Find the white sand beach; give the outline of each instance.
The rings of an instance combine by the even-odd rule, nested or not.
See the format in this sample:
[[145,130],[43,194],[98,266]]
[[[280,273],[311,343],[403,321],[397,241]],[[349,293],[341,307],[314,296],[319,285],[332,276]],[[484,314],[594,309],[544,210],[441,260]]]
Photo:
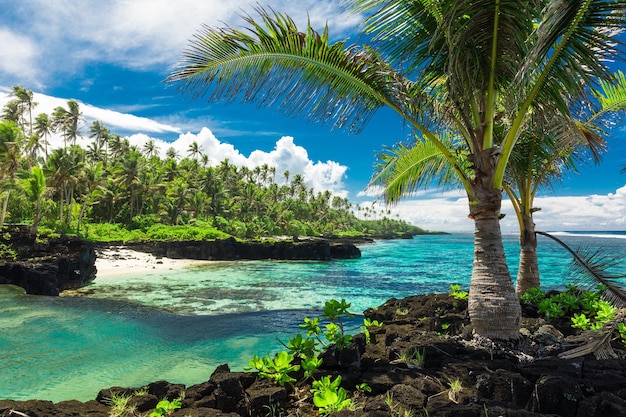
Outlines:
[[121,247],[121,248],[97,250],[97,258],[95,263],[97,270],[97,278],[110,277],[132,273],[133,274],[141,273],[142,271],[171,270],[187,268],[207,263],[212,261],[205,261],[184,259],[158,258],[151,254]]

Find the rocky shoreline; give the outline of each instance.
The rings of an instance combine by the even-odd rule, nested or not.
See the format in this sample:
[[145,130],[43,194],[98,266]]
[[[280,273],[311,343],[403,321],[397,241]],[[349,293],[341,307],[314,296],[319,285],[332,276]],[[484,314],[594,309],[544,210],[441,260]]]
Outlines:
[[[342,384],[354,404],[353,409],[339,411],[332,416],[355,417],[456,416],[465,417],[501,416],[512,417],[550,416],[573,417],[626,416],[626,363],[623,345],[614,344],[620,359],[598,360],[591,356],[568,360],[560,359],[557,355],[570,347],[565,335],[569,329],[528,314],[524,317],[521,341],[515,343],[499,344],[471,337],[465,302],[443,294],[430,294],[390,300],[382,306],[365,312],[366,317],[383,322],[383,326],[370,328],[370,343],[363,334],[354,336],[352,345],[340,351],[329,351],[323,357],[323,364],[316,378],[326,375],[343,377]],[[174,416],[237,417],[263,416],[304,417],[319,415],[312,403],[310,380],[282,387],[251,372],[231,372],[227,365],[221,365],[205,382],[188,387],[159,380],[144,387],[125,388],[117,387],[102,390],[95,399],[87,402],[69,401],[55,402],[0,400],[0,416],[16,415],[33,417],[56,416],[111,416],[111,398],[128,396],[127,407],[124,416],[147,416],[161,399],[173,400],[182,395],[182,408],[168,415]],[[406,360],[406,352],[423,352],[423,363],[417,365]],[[360,383],[366,383],[373,390],[368,393],[358,389]],[[452,390],[452,381],[458,381],[458,389]]]
[[38,238],[30,234],[27,228],[14,227],[5,227],[6,232],[0,238],[4,256],[0,256],[0,284],[10,284],[20,286],[29,294],[55,296],[66,290],[81,288],[95,279],[97,275],[96,261],[97,251],[105,249],[126,248],[150,254],[158,258],[225,261],[236,260],[318,260],[351,259],[359,258],[362,254],[355,243],[372,242],[367,238],[343,239],[331,239],[315,238],[282,240],[278,239],[271,239],[259,241],[239,241],[233,238],[210,241],[154,241],[148,242],[95,244],[77,238],[67,237]]

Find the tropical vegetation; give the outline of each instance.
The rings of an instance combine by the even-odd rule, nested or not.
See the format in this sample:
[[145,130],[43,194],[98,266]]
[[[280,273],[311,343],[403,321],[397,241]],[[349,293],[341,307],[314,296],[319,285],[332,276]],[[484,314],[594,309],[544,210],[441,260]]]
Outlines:
[[[194,97],[207,96],[209,100],[254,102],[263,107],[275,106],[288,115],[300,115],[317,122],[328,123],[358,133],[378,108],[387,107],[399,115],[399,122],[412,128],[417,141],[442,153],[442,163],[415,173],[414,180],[422,185],[439,185],[441,178],[454,176],[468,196],[469,214],[475,225],[475,251],[469,298],[469,312],[475,333],[497,339],[518,339],[521,311],[505,258],[500,229],[501,206],[507,165],[535,115],[558,115],[570,121],[572,107],[583,106],[590,88],[613,78],[608,63],[620,57],[618,33],[624,28],[626,1],[615,0],[557,1],[467,0],[354,0],[346,2],[351,10],[365,15],[364,32],[371,45],[350,44],[346,41],[331,42],[329,28],[317,31],[309,24],[302,32],[288,15],[257,8],[259,20],[245,15],[246,29],[201,27],[183,54],[179,68],[168,78]],[[386,196],[390,201],[403,195],[401,188],[388,187]]]
[[[0,227],[8,222],[28,224],[35,235],[42,226],[48,232],[82,235],[95,240],[132,240],[211,239],[228,237],[251,238],[277,236],[344,236],[418,234],[426,231],[400,220],[391,218],[390,211],[381,212],[371,207],[354,207],[347,198],[334,195],[329,191],[316,191],[307,185],[302,174],[277,173],[276,168],[267,164],[251,168],[236,166],[226,159],[213,167],[197,141],[191,144],[185,157],[179,156],[174,148],[167,149],[162,158],[153,140],[147,141],[141,149],[130,144],[128,139],[112,132],[100,121],[93,121],[86,130],[79,104],[74,100],[67,101],[67,108],[59,107],[50,115],[41,112],[33,120],[33,93],[17,85],[11,92],[12,98],[3,109],[0,125]],[[64,140],[62,146],[52,149],[48,143],[53,134],[60,134]],[[91,140],[85,148],[80,143],[87,133]]]

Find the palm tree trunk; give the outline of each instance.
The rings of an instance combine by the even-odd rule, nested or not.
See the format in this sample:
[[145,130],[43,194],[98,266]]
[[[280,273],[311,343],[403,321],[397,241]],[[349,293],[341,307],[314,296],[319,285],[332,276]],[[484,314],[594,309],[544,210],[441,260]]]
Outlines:
[[2,204],[2,208],[0,214],[0,228],[4,226],[8,204],[9,199],[10,195],[10,190],[6,190],[6,194]]
[[506,262],[500,226],[500,211],[503,191],[492,188],[492,178],[487,173],[492,171],[489,158],[480,158],[485,170],[479,171],[473,186],[475,199],[470,206],[470,217],[475,221],[474,242],[474,258],[468,304],[468,310],[474,333],[492,339],[510,340],[519,338],[519,333],[521,317],[521,307],[514,288],[509,270]]
[[522,213],[522,220],[523,228],[520,232],[520,253],[519,266],[516,284],[516,292],[518,297],[524,294],[530,288],[540,287],[540,278],[537,255],[537,238],[535,232],[535,225],[531,216]]

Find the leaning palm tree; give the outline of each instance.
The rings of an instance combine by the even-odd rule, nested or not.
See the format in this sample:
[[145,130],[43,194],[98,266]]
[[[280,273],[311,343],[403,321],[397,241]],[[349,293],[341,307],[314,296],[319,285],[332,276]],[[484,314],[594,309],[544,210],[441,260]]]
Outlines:
[[[499,223],[505,168],[532,109],[556,109],[567,115],[569,97],[581,97],[586,85],[611,76],[606,61],[618,56],[616,35],[609,31],[625,24],[626,1],[588,0],[584,2],[488,0],[466,1],[353,0],[349,3],[352,10],[369,14],[364,23],[366,33],[375,46],[348,44],[344,41],[331,43],[328,28],[318,33],[310,25],[302,32],[288,16],[259,9],[260,22],[246,16],[247,30],[203,27],[195,36],[184,54],[179,68],[167,79],[195,97],[209,93],[209,100],[255,102],[261,106],[276,106],[288,115],[303,115],[312,120],[329,123],[358,133],[377,109],[388,107],[425,142],[431,143],[441,152],[468,196],[470,217],[475,223],[475,250],[470,290],[469,311],[474,331],[480,335],[500,339],[518,338],[521,313],[504,254]],[[448,141],[447,137],[459,137],[460,141]]]

